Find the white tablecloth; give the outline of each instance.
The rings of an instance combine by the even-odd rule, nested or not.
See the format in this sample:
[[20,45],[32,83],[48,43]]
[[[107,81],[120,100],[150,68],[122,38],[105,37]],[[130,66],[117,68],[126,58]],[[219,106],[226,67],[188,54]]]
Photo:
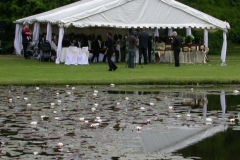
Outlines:
[[88,59],[89,54],[88,52],[88,48],[82,47],[84,48],[78,48],[74,46],[69,46],[71,47],[63,47],[60,54],[59,53],[60,62],[65,63],[67,65],[76,65],[80,64],[81,65],[85,64],[89,64]]
[[[199,51],[195,51],[197,52],[180,52],[179,57],[180,64],[181,63],[203,63],[203,52]],[[166,62],[170,63],[174,63],[174,55],[173,51],[165,51],[165,58]]]

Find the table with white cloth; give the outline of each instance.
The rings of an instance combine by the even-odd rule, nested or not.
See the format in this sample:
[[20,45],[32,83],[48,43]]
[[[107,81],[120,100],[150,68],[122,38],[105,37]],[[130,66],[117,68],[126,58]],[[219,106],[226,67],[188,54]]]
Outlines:
[[82,65],[86,64],[85,65],[89,64],[88,58],[89,56],[88,47],[84,47],[80,48],[73,46],[69,46],[71,47],[64,47],[61,49],[61,53],[59,55],[60,62],[65,63],[67,65]]
[[[197,63],[203,63],[203,52],[199,51],[192,52],[192,51],[187,52],[183,52],[181,51],[179,55],[179,62],[181,63],[185,63],[189,64],[194,63],[192,64]],[[167,63],[174,63],[174,52],[171,50],[167,50],[169,51],[165,51],[165,59]]]

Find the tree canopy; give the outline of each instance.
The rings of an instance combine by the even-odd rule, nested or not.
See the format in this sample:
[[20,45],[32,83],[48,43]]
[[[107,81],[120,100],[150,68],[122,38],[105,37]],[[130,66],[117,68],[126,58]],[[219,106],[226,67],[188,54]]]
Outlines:
[[[47,11],[58,7],[72,3],[79,0],[50,0],[52,1],[46,0],[0,0],[0,21],[7,21],[6,33],[0,33],[0,40],[2,40],[2,45],[5,46],[5,51],[11,52],[13,49],[13,43],[15,27],[14,20],[29,16]],[[240,41],[240,28],[239,24],[240,20],[240,12],[238,12],[240,8],[240,0],[194,0],[196,1],[188,0],[176,0],[182,3],[192,7],[215,17],[224,21],[229,22],[231,28],[228,34],[228,42],[239,43]],[[221,47],[222,41],[219,41],[219,39],[222,39],[222,32],[216,32],[218,33],[211,34],[210,37],[209,43],[213,49]],[[201,36],[204,34],[200,32],[193,32],[197,36]]]

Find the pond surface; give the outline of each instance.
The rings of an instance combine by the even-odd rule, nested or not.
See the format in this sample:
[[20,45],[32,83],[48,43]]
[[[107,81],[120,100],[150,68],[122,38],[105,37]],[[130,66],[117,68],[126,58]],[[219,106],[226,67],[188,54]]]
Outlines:
[[67,159],[151,159],[219,159],[240,159],[238,152],[238,146],[240,142],[240,138],[239,134],[240,130],[239,124],[240,108],[240,96],[238,92],[233,92],[238,88],[229,88],[225,90],[181,89],[159,89],[155,88],[155,91],[145,91],[141,88],[130,91],[127,86],[66,86],[61,87],[45,86],[38,87],[30,86],[0,86],[0,142],[1,150],[0,155],[1,159]]

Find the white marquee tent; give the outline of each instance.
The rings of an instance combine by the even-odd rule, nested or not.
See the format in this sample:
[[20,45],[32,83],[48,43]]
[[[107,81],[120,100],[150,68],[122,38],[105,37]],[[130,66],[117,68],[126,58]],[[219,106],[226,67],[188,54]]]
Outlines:
[[178,2],[174,0],[80,0],[80,1],[39,14],[24,18],[14,21],[16,24],[15,38],[14,45],[18,54],[20,54],[21,48],[21,36],[22,24],[34,24],[33,37],[34,40],[38,40],[39,37],[40,23],[44,23],[47,24],[47,40],[51,41],[52,29],[52,25],[58,25],[59,29],[59,37],[58,54],[62,49],[61,43],[64,33],[64,28],[73,27],[83,28],[92,27],[96,27],[127,28],[140,28],[144,27],[154,29],[165,28],[169,28],[170,31],[175,28],[186,28],[188,34],[192,33],[191,32],[190,28],[204,29],[204,38],[205,46],[208,46],[208,30],[223,30],[223,43],[221,55],[221,60],[224,64],[226,60],[227,38],[226,34],[230,28],[229,23],[222,21],[204,13]]

